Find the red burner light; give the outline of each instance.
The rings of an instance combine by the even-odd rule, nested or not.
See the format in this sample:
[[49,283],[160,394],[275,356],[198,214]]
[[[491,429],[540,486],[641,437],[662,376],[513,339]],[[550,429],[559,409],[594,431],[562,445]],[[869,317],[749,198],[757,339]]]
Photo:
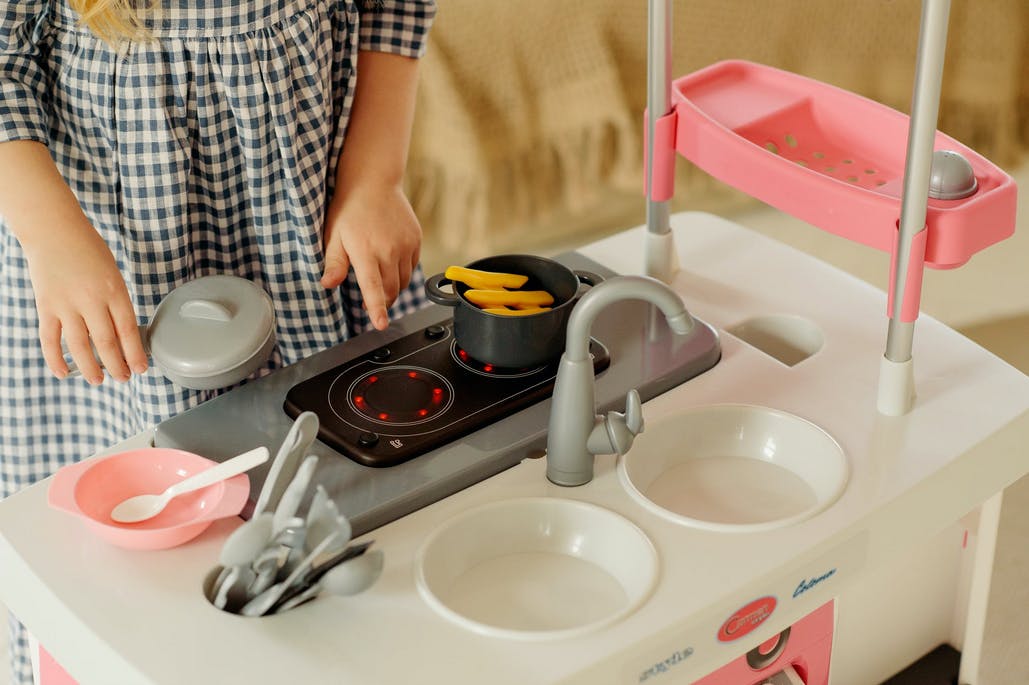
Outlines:
[[474,358],[464,349],[459,346],[454,342],[451,347],[451,354],[454,361],[460,366],[473,373],[494,378],[512,378],[531,375],[544,369],[544,366],[532,367],[507,367]]
[[398,426],[430,420],[448,409],[452,401],[451,392],[444,378],[426,369],[415,367],[396,367],[377,370],[358,380],[349,391],[349,405],[353,411],[369,420]]

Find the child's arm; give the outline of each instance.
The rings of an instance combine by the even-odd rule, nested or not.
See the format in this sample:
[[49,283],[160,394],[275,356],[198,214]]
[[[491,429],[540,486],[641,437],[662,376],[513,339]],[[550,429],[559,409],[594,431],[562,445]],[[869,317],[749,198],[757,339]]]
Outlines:
[[326,264],[321,283],[326,288],[337,287],[346,277],[348,266],[353,266],[372,325],[381,330],[388,326],[387,308],[407,284],[418,262],[421,242],[421,228],[403,192],[402,183],[413,116],[417,62],[409,58],[382,53],[360,52],[358,84],[343,150],[337,169],[336,192],[330,203],[324,237]]
[[88,346],[91,337],[105,366],[115,378],[127,379],[130,366],[139,373],[146,370],[147,363],[127,290],[110,251],[85,216],[73,194],[61,176],[47,151],[49,121],[45,106],[46,79],[35,40],[48,3],[37,0],[23,0],[0,4],[0,212],[24,249],[39,316],[40,345],[49,368],[59,378],[69,372],[60,350],[62,334],[85,378],[92,383],[102,382],[103,375]]
[[103,374],[90,350],[91,338],[104,365],[115,379],[128,380],[130,367],[139,374],[147,369],[147,358],[142,345],[133,308],[122,276],[109,249],[82,211],[76,199],[56,168],[45,145],[33,140],[16,140],[0,143],[0,210],[22,247],[27,260],[38,312],[40,345],[49,368],[59,378],[69,373],[61,351],[62,336],[84,377],[93,385],[102,382]]
[[336,192],[329,205],[324,240],[327,261],[321,283],[326,288],[336,287],[345,279],[348,267],[353,267],[373,326],[381,330],[388,326],[387,308],[407,284],[418,262],[421,243],[421,228],[402,189],[413,117],[417,79],[417,58],[424,54],[426,36],[436,12],[434,0],[360,0],[361,6],[357,86],[341,157],[337,169]]

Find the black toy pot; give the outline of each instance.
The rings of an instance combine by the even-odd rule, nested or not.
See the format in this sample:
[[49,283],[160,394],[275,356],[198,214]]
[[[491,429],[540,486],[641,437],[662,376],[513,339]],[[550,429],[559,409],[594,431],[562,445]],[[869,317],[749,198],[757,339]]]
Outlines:
[[[463,295],[469,288],[465,283],[451,281],[441,273],[427,279],[425,287],[428,298],[435,303],[454,308],[454,333],[457,344],[477,361],[507,368],[524,368],[547,364],[559,358],[565,347],[566,326],[582,285],[592,286],[602,282],[602,277],[586,271],[574,271],[554,260],[532,255],[499,255],[481,259],[466,265],[468,269],[524,275],[529,279],[520,290],[545,290],[555,298],[550,310],[530,315],[508,316],[486,312],[467,300]],[[440,288],[451,283],[454,292],[445,292]]]

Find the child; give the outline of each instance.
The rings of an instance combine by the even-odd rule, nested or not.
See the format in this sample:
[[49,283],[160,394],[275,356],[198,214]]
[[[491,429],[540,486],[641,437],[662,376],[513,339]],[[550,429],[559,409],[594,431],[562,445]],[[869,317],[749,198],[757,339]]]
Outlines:
[[[68,461],[82,458],[189,408],[211,396],[174,385],[148,366],[137,328],[175,286],[201,276],[224,273],[245,277],[263,287],[275,301],[277,346],[264,372],[296,361],[420,306],[423,277],[418,266],[421,230],[401,187],[412,120],[417,61],[436,10],[434,0],[158,0],[19,0],[0,3],[0,235],[0,498],[43,478]],[[15,683],[32,682],[23,634],[12,638]],[[85,378],[64,378],[69,369],[60,352],[62,337]],[[88,350],[91,340],[110,379]]]

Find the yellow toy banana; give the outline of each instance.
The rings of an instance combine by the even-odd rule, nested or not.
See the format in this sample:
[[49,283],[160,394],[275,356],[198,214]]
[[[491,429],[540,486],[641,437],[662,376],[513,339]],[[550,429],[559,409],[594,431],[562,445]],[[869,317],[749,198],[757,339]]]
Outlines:
[[531,305],[540,307],[552,305],[554,301],[553,295],[545,291],[506,291],[475,289],[465,291],[464,296],[468,301],[482,308],[527,305]]
[[528,281],[528,277],[523,275],[478,270],[457,266],[450,266],[445,270],[444,275],[449,280],[466,284],[472,289],[489,290],[498,290],[504,288],[520,288]]
[[486,307],[482,311],[489,313],[507,316],[525,316],[544,312],[551,311],[551,307],[531,307],[520,309],[509,309],[505,307]]

